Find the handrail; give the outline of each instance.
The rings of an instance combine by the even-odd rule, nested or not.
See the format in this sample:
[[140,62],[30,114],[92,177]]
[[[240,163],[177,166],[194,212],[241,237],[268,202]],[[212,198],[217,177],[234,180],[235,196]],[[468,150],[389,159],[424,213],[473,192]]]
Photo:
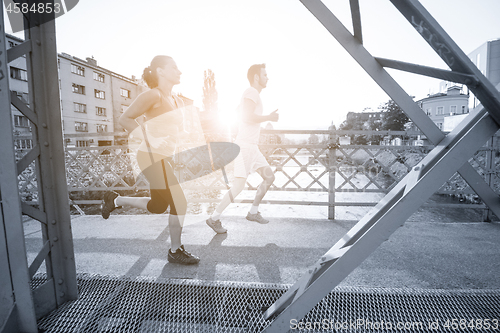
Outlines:
[[[308,130],[263,129],[261,133],[264,141],[259,147],[270,163],[278,180],[271,186],[270,191],[329,193],[327,201],[309,200],[266,200],[270,204],[309,205],[328,206],[329,216],[333,219],[335,206],[372,206],[376,203],[364,200],[346,201],[339,201],[335,194],[346,193],[386,193],[434,146],[430,145],[417,146],[371,145],[345,145],[337,143],[337,138],[343,135],[357,135],[410,136],[421,135],[417,132],[403,131]],[[100,200],[83,197],[83,193],[101,192],[111,190],[128,192],[148,190],[147,181],[140,177],[134,180],[130,157],[131,152],[126,144],[112,146],[65,147],[68,185],[74,204],[99,204]],[[222,176],[216,173],[204,177],[203,180],[190,182],[183,185],[186,190],[204,190],[221,191],[227,189]],[[471,198],[475,194],[463,180],[453,180],[438,193]],[[306,143],[270,143],[268,139],[298,134],[303,135],[323,135],[316,144]],[[20,176],[20,187],[25,197],[36,197],[36,181],[25,173]],[[114,132],[112,133],[87,133],[67,134],[65,138],[94,137],[127,137],[127,132]],[[190,164],[197,164],[196,157],[189,161],[176,161],[176,171],[181,179],[182,172],[194,172]],[[199,202],[212,203],[219,199],[207,198],[190,198],[191,203]],[[486,145],[476,153],[480,155],[499,149]],[[249,179],[246,189],[255,190],[258,184]],[[478,165],[484,173],[490,173],[494,171]],[[20,155],[29,150],[18,150]],[[250,200],[241,200],[245,203]],[[481,206],[476,204],[474,208]]]

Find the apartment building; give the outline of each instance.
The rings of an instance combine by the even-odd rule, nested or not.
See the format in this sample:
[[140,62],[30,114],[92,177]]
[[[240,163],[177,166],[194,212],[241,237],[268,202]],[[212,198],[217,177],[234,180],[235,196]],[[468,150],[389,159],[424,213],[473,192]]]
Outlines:
[[[119,117],[128,107],[138,94],[147,89],[141,82],[133,77],[129,78],[99,66],[94,58],[81,59],[62,52],[58,57],[59,80],[63,129],[66,146],[80,147],[95,146],[102,146],[125,143],[127,138],[114,134],[125,132],[118,122]],[[26,57],[20,57],[9,63],[9,87],[20,99],[29,104],[29,87]],[[18,153],[32,148],[31,124],[28,118],[15,108],[11,106],[15,148]],[[15,36],[8,34],[6,36],[7,50],[25,41]]]
[[446,92],[434,94],[418,101],[417,102],[421,108],[441,130],[444,130],[445,118],[452,116],[465,114],[469,113],[469,109],[468,105],[469,95],[462,92],[462,87],[454,85],[447,88]]
[[[113,106],[111,92],[111,77],[106,71],[99,69],[95,60],[91,58],[84,60],[79,59],[68,54],[63,53],[58,55],[58,62],[60,86],[61,106],[63,129],[66,145],[79,147],[112,145],[113,139],[112,132],[114,132],[113,119]],[[109,133],[109,135],[96,137],[89,136],[97,133]],[[72,134],[83,134],[74,138]]]
[[96,59],[92,58],[81,59],[62,52],[58,57],[61,100],[61,106],[63,125],[63,131],[65,135],[65,145],[79,147],[98,146],[106,146],[114,144],[121,144],[125,142],[125,138],[114,134],[125,131],[119,124],[118,120],[121,115],[140,92],[147,88],[140,85],[135,78],[129,78],[98,66]]
[[[483,75],[485,75],[492,83],[496,87],[500,90],[500,86],[498,86],[500,83],[500,39],[495,39],[497,40],[488,41],[480,46],[470,53],[468,55],[472,62],[476,65]],[[474,107],[478,105],[479,101],[472,94],[471,102],[471,106]]]
[[[25,57],[19,57],[8,64],[9,74],[9,86],[12,92],[23,101],[29,104],[29,87],[26,62]],[[32,148],[32,126],[28,118],[25,116],[12,105],[11,104],[12,122],[14,133],[14,141],[16,152],[22,153],[24,151]],[[6,34],[6,48],[9,49],[22,43],[25,41],[12,35]]]
[[[464,119],[469,112],[479,104],[477,98],[465,87],[452,82],[446,81],[440,82],[440,93],[431,95],[417,102],[421,107],[430,117],[435,122],[438,127],[444,131],[449,132]],[[470,59],[487,78],[500,90],[500,39],[487,41],[467,55]]]
[[346,116],[347,121],[348,120],[360,120],[364,122],[366,122],[372,120],[382,120],[382,112],[348,112]]

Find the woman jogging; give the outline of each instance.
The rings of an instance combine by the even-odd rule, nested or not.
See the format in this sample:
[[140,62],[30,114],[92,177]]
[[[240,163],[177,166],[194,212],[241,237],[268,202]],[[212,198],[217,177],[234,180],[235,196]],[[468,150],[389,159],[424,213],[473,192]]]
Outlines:
[[[102,215],[106,220],[112,211],[117,207],[126,205],[147,210],[152,213],[161,214],[170,206],[169,223],[171,246],[168,252],[168,261],[172,263],[187,264],[195,264],[199,263],[199,258],[186,251],[181,242],[181,232],[187,208],[187,203],[183,190],[174,174],[171,159],[174,154],[179,136],[183,131],[183,117],[182,113],[183,101],[178,97],[171,94],[173,86],[180,83],[181,72],[172,57],[160,55],[153,58],[151,65],[144,70],[143,78],[151,89],[139,95],[120,118],[119,123],[130,133],[129,140],[140,140],[136,158],[138,166],[149,182],[151,197],[128,197],[120,196],[115,192],[107,192],[104,196],[102,207]],[[142,123],[136,119],[144,119]]]

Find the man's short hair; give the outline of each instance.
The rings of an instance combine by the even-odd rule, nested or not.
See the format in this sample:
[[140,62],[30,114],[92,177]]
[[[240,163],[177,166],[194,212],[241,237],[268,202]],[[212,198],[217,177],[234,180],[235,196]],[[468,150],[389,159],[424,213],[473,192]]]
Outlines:
[[254,75],[259,75],[260,77],[261,69],[265,68],[266,65],[264,64],[253,64],[249,69],[247,75],[247,77],[251,85],[253,83]]

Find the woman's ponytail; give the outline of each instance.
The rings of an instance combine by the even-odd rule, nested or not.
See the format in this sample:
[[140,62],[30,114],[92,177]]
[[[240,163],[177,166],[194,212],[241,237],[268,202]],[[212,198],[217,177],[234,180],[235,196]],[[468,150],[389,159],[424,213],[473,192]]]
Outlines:
[[144,80],[151,89],[154,88],[158,86],[158,77],[157,68],[162,67],[166,64],[168,60],[172,59],[171,57],[163,55],[159,55],[159,56],[154,57],[152,61],[150,66],[146,67],[143,72],[143,76],[142,76]]

